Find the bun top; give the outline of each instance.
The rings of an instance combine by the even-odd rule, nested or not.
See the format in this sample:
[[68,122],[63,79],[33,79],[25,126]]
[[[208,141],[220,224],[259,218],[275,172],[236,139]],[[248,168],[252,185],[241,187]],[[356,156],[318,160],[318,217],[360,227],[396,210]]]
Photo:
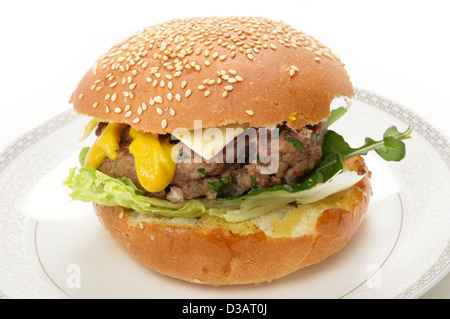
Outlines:
[[247,123],[255,127],[276,125],[285,121],[293,129],[324,120],[329,114],[331,101],[337,96],[353,97],[353,88],[343,64],[329,49],[313,38],[284,23],[258,17],[213,17],[203,18],[176,19],[169,22],[155,25],[138,32],[122,42],[114,46],[96,62],[80,81],[71,98],[75,111],[104,121],[126,123],[139,130],[163,134],[181,128],[194,129],[194,120],[202,120],[202,127],[214,127],[232,123]]

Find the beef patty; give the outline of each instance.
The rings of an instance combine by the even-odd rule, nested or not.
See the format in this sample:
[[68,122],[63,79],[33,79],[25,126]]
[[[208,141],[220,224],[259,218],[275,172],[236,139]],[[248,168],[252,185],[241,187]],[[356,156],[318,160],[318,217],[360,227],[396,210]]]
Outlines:
[[[180,156],[177,164],[175,176],[170,184],[162,191],[155,193],[146,192],[140,185],[135,169],[134,158],[127,150],[132,140],[128,133],[129,127],[123,131],[117,159],[113,160],[107,158],[98,169],[111,177],[128,177],[149,196],[166,199],[173,201],[178,201],[200,197],[205,197],[210,200],[220,197],[234,197],[244,194],[252,189],[260,187],[268,187],[288,183],[296,183],[304,174],[313,169],[321,158],[323,140],[327,130],[327,123],[323,121],[315,125],[309,125],[299,130],[295,130],[283,125],[278,126],[278,143],[279,154],[278,161],[278,169],[270,175],[261,170],[269,165],[266,160],[260,159],[257,153],[256,159],[250,160],[248,156],[249,152],[249,140],[245,144],[245,151],[246,157],[244,163],[235,161],[231,163],[226,161],[226,154],[220,154],[223,158],[216,157],[208,161],[198,155],[181,144],[183,152]],[[235,159],[244,149],[237,150],[237,137],[232,142],[235,148]],[[101,122],[96,130],[96,135],[99,136],[105,124]],[[271,156],[270,142],[268,146],[267,155]],[[255,137],[259,139],[259,132]]]

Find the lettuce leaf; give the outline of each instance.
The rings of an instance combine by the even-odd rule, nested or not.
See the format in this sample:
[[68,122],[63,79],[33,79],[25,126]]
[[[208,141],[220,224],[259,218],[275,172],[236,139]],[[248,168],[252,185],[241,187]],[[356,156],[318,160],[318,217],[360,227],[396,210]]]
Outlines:
[[78,169],[72,168],[69,175],[63,183],[65,185],[72,189],[70,196],[73,200],[78,200],[88,202],[94,202],[106,206],[122,206],[143,213],[168,217],[196,218],[208,214],[220,217],[229,222],[239,222],[263,215],[273,210],[281,208],[294,202],[301,203],[308,203],[316,201],[347,188],[358,182],[362,177],[355,172],[347,171],[340,172],[326,182],[305,190],[296,192],[289,192],[282,189],[270,192],[263,192],[250,198],[236,199],[218,199],[210,201],[203,199],[192,199],[176,203],[161,199],[144,196],[141,190],[136,187],[129,178],[113,178],[93,168],[82,167]]

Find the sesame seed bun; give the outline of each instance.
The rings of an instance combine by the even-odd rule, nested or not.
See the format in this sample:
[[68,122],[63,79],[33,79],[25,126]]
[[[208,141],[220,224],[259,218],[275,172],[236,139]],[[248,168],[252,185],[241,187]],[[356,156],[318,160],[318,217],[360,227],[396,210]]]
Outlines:
[[147,267],[162,274],[191,282],[220,286],[238,284],[261,283],[285,276],[301,268],[319,262],[343,248],[354,236],[366,212],[371,194],[370,174],[362,157],[357,156],[345,161],[344,166],[366,176],[350,188],[335,194],[315,203],[282,209],[251,220],[237,223],[227,223],[217,217],[207,215],[199,219],[159,218],[126,210],[121,207],[109,207],[93,204],[99,219],[115,240],[134,257]]
[[124,122],[139,130],[163,134],[172,132],[178,128],[193,129],[195,120],[202,120],[203,127],[214,127],[231,123],[249,123],[252,127],[274,126],[285,121],[294,129],[323,120],[329,115],[331,101],[337,96],[353,97],[353,88],[342,62],[326,47],[313,38],[284,23],[263,18],[247,17],[216,18],[195,18],[176,20],[146,28],[113,47],[96,62],[79,83],[72,96],[73,106],[77,112],[109,122]]

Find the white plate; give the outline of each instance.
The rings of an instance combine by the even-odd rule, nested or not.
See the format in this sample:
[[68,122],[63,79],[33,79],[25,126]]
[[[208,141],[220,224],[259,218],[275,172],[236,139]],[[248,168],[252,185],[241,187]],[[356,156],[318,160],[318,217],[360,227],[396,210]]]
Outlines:
[[78,165],[77,157],[81,147],[90,144],[77,142],[88,119],[68,110],[27,133],[0,154],[0,289],[5,297],[14,298],[260,298],[416,298],[425,292],[448,273],[450,256],[449,236],[450,150],[448,139],[416,115],[391,101],[365,91],[358,90],[351,110],[331,128],[344,135],[351,144],[361,144],[366,135],[378,139],[389,125],[397,125],[400,130],[406,129],[408,124],[414,127],[413,138],[407,141],[407,156],[401,163],[387,163],[370,153],[366,158],[372,172],[374,194],[367,215],[354,239],[341,251],[322,262],[275,281],[257,286],[210,287],[188,283],[162,276],[143,267],[118,246],[98,222],[90,204],[71,201],[68,196],[69,190],[61,185],[70,168]]

